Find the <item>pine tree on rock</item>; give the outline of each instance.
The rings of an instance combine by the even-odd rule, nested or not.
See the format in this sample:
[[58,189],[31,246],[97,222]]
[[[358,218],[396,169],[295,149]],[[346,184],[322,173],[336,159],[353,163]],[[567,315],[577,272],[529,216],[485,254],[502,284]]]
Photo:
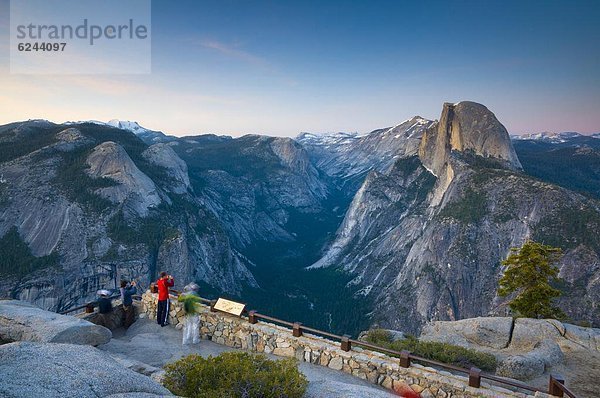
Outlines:
[[552,302],[562,294],[559,290],[552,287],[551,283],[559,281],[557,264],[562,255],[561,249],[528,240],[521,248],[512,248],[510,256],[501,263],[507,267],[499,283],[498,295],[502,297],[509,296],[516,292],[516,296],[508,303],[510,308],[518,317],[541,318],[549,318],[560,319],[565,317],[564,313]]

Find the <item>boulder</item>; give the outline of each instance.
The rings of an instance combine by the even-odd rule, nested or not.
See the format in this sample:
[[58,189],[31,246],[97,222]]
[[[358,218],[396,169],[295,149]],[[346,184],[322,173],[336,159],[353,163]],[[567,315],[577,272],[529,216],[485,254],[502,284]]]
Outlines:
[[16,300],[0,300],[0,340],[7,341],[24,341],[96,345],[105,344],[113,337],[109,329],[84,320],[43,310],[28,303]]
[[546,368],[549,368],[564,361],[564,355],[559,345],[555,341],[548,339],[546,339],[539,342],[535,345],[533,350],[526,354],[529,356],[535,357],[541,360],[544,364]]
[[548,340],[559,341],[563,339],[562,335],[564,334],[564,326],[561,322],[554,320],[549,320],[526,318],[516,318],[511,343],[511,348],[519,350],[528,350],[533,349],[536,344],[543,340],[550,339]]
[[515,355],[509,356],[500,362],[497,370],[497,374],[506,377],[522,380],[528,380],[541,375],[549,368],[555,365],[560,364],[564,361],[564,355],[561,349],[557,343],[550,339],[546,339],[538,342],[535,346],[533,350],[521,355]]
[[125,368],[105,353],[93,347],[81,345],[25,342],[16,342],[0,346],[0,372],[2,379],[0,386],[0,396],[10,398],[74,396],[83,398],[112,397],[126,397],[137,398],[163,396],[171,396],[169,391],[148,377]]
[[565,363],[565,355],[570,353],[573,349],[582,348],[596,350],[597,343],[600,339],[600,329],[584,328],[562,323],[556,320],[521,318],[514,319],[507,317],[482,317],[455,321],[438,321],[432,322],[425,326],[420,337],[421,340],[443,342],[489,353],[495,356],[499,362],[497,373],[502,376],[522,380],[529,380],[543,374],[556,365],[561,365]]
[[[113,309],[111,313],[102,317],[102,315],[97,312],[89,313],[85,313],[77,315],[78,318],[88,321],[92,323],[106,327],[112,331],[123,326],[124,314],[123,308],[121,304],[121,300],[115,299],[113,302]],[[135,301],[133,302],[134,314],[134,319],[137,319],[141,310],[140,305]]]
[[474,346],[496,349],[501,349],[506,348],[509,343],[512,324],[512,318],[508,317],[480,317],[455,321],[437,321],[427,324],[423,329],[420,339],[426,341],[433,341],[447,343],[461,346],[469,348],[475,348]]
[[535,356],[527,355],[514,355],[508,357],[501,362],[496,370],[496,374],[505,377],[521,380],[528,380],[544,373],[545,367],[544,362]]
[[567,340],[591,350],[600,351],[600,328],[592,328],[582,327],[574,325],[568,324],[564,324],[565,328],[565,332],[564,336]]

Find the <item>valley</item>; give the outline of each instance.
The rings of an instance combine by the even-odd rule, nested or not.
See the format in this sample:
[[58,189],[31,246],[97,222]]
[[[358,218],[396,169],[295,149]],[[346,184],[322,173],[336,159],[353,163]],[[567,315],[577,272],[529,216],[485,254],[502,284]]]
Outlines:
[[64,310],[92,299],[99,288],[112,288],[120,278],[138,279],[143,288],[164,268],[175,276],[178,288],[191,281],[199,282],[205,297],[222,296],[246,302],[259,312],[339,333],[356,333],[374,325],[417,333],[428,320],[453,320],[482,315],[505,315],[507,309],[495,291],[508,250],[530,238],[561,247],[566,253],[560,265],[564,286],[560,305],[573,322],[600,323],[600,242],[596,239],[600,224],[598,152],[600,140],[590,136],[571,135],[557,142],[534,138],[512,138],[491,111],[478,103],[445,104],[438,123],[417,116],[397,125],[364,134],[300,134],[296,139],[250,135],[238,138],[210,135],[177,138],[144,128],[133,122],[86,122],[61,125],[36,120],[0,126],[0,250],[19,253],[19,260],[2,256],[0,295],[27,300],[49,310]]

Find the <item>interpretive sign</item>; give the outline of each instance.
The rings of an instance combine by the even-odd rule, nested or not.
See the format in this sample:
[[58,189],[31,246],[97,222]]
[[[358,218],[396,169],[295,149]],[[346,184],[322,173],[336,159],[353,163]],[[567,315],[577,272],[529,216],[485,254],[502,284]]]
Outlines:
[[241,303],[239,303],[225,299],[219,298],[213,308],[216,310],[234,315],[239,316],[242,314],[246,305]]

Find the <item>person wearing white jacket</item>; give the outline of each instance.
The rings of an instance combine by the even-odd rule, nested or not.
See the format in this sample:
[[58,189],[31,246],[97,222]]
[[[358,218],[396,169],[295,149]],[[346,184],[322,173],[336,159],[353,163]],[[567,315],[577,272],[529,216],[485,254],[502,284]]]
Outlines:
[[199,304],[200,300],[198,294],[199,286],[193,282],[184,287],[183,292],[179,297],[178,301],[183,303],[185,315],[183,325],[183,335],[182,344],[198,344],[200,340],[200,333]]

